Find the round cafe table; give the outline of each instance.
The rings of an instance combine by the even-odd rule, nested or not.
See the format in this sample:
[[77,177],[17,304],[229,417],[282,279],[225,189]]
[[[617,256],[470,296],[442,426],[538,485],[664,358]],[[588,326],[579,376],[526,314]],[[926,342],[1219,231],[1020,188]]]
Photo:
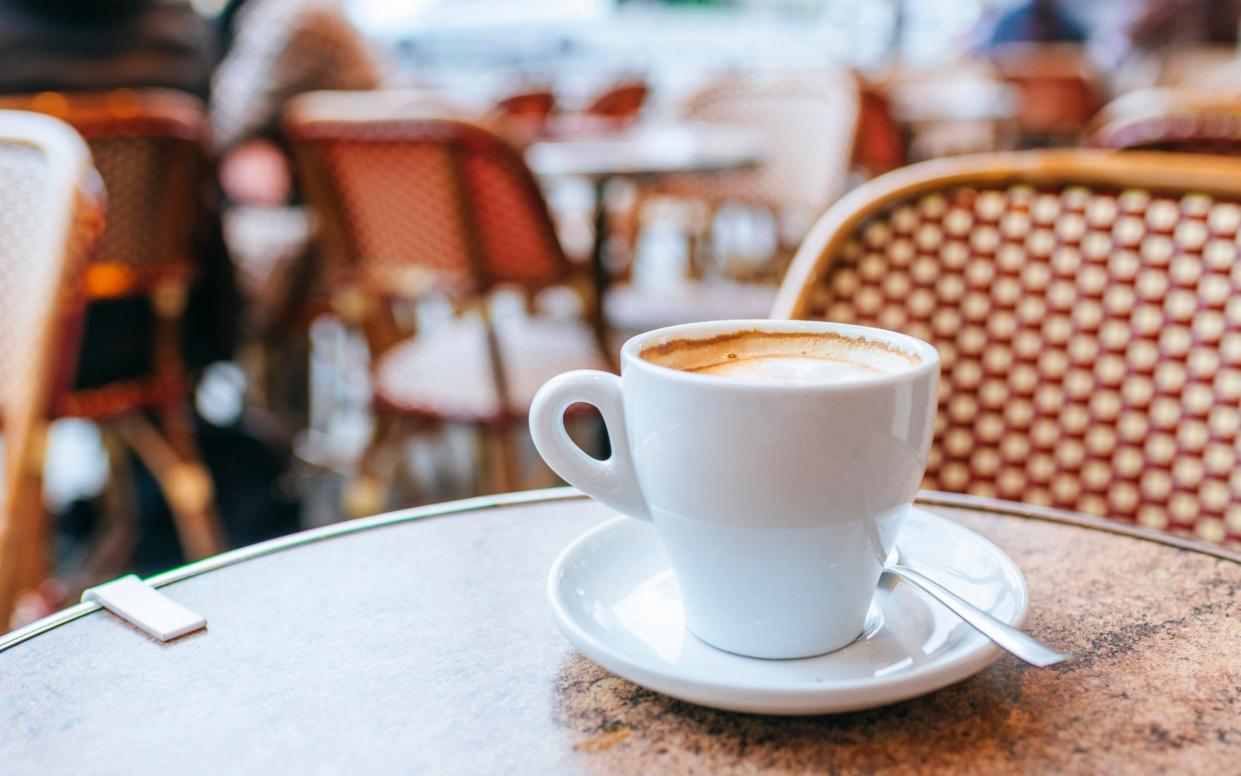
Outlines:
[[591,272],[597,300],[594,310],[596,331],[605,332],[604,299],[611,280],[607,263],[608,212],[605,194],[608,185],[617,178],[648,179],[671,174],[708,174],[743,170],[757,165],[762,159],[762,144],[752,131],[742,127],[702,122],[646,122],[628,126],[614,127],[585,125],[574,128],[553,128],[547,136],[532,144],[525,153],[525,159],[533,172],[546,178],[573,177],[589,180],[594,188],[594,240],[591,253]]
[[1026,573],[1031,592],[1030,632],[1079,658],[1051,669],[1033,669],[1007,656],[968,680],[923,697],[870,711],[814,718],[775,718],[722,712],[678,702],[616,678],[576,654],[554,628],[544,596],[546,570],[564,544],[611,515],[567,488],[457,502],[340,524],[233,551],[151,578],[166,594],[208,618],[208,629],[162,645],[111,614],[82,604],[0,639],[0,770],[8,773],[425,772],[798,772],[1001,773],[1236,772],[1241,756],[1241,554],[1079,515],[966,497],[923,493],[921,504],[986,536],[1010,554]]

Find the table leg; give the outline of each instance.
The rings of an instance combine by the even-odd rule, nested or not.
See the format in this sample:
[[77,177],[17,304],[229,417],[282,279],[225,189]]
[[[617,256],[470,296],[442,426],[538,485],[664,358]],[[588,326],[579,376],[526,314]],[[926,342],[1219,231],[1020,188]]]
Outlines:
[[[606,295],[611,279],[608,262],[609,221],[606,194],[609,177],[603,176],[595,180],[594,187],[594,240],[591,257],[591,266],[594,295],[594,305],[591,311],[591,325],[601,352],[615,371],[617,366],[609,336],[609,329],[606,314]],[[610,456],[610,441],[601,417],[595,446],[604,460]]]
[[608,177],[599,177],[594,184],[594,239],[591,256],[591,269],[595,302],[591,314],[591,322],[601,347],[611,361],[611,354],[605,308],[606,293],[611,280],[608,264],[609,219],[606,196]]

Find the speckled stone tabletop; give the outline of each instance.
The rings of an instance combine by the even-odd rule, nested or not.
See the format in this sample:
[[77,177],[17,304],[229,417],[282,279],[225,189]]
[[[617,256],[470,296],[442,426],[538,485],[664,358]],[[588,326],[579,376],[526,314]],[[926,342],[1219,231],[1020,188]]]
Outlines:
[[1032,599],[1027,630],[1081,659],[1049,669],[1033,669],[1008,656],[968,680],[925,697],[864,712],[813,718],[764,717],[715,711],[671,700],[608,674],[576,654],[555,629],[544,601],[544,576],[558,549],[609,514],[594,503],[555,491],[540,500],[378,526],[249,558],[165,586],[165,592],[207,617],[210,629],[162,646],[106,612],[86,613],[0,651],[0,773],[444,772],[807,773],[1241,773],[1241,564],[1231,559],[1079,524],[1020,514],[1021,508],[961,500],[931,509],[988,537],[1011,555],[1027,575]]

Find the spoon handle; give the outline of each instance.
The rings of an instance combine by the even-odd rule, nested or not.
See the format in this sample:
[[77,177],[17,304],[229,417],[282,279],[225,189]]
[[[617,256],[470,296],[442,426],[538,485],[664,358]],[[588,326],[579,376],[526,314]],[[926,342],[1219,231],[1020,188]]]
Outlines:
[[1002,622],[976,607],[938,583],[914,569],[898,564],[891,564],[884,567],[884,573],[911,583],[946,607],[975,629],[1001,647],[1026,662],[1039,667],[1044,667],[1070,659],[1071,655],[1054,650],[1021,631]]

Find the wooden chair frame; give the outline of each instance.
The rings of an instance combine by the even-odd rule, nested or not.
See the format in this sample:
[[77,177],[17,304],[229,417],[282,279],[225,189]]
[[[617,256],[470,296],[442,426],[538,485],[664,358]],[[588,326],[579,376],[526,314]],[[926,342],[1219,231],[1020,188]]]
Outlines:
[[8,144],[25,145],[43,153],[47,161],[47,195],[44,209],[50,214],[46,229],[39,237],[38,253],[55,266],[54,290],[43,308],[35,311],[36,320],[27,321],[31,356],[28,367],[3,405],[5,449],[3,508],[0,512],[0,632],[6,629],[20,592],[34,589],[48,574],[50,534],[42,503],[42,482],[46,431],[58,393],[66,388],[72,377],[72,360],[59,357],[80,323],[83,302],[80,281],[90,251],[103,228],[103,194],[85,142],[61,121],[30,113],[4,111],[0,113],[0,140]]
[[1095,147],[1114,149],[1140,149],[1197,152],[1199,146],[1220,154],[1225,144],[1235,147],[1234,153],[1241,152],[1241,91],[1231,94],[1205,90],[1164,88],[1141,89],[1127,94],[1103,107],[1091,122],[1088,144]]

